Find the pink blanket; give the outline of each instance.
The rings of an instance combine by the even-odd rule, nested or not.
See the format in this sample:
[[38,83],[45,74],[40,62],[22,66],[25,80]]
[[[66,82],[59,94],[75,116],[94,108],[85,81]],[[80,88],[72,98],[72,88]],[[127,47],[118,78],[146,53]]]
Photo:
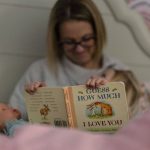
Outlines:
[[71,129],[57,128],[39,125],[28,125],[18,129],[14,137],[12,137],[0,136],[0,149],[5,150],[150,150],[150,111],[143,114],[143,115],[136,119],[131,121],[128,125],[122,129],[117,133],[113,135],[94,134],[94,133],[80,131]]

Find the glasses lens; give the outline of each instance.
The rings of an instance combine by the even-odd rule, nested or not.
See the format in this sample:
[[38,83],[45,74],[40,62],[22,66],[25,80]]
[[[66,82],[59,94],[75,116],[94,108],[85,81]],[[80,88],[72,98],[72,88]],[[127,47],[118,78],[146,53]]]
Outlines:
[[65,50],[71,50],[75,48],[76,44],[76,42],[72,40],[67,40],[60,42],[60,44],[63,48]]
[[93,36],[89,36],[87,37],[83,37],[80,43],[81,46],[85,48],[88,47],[86,48],[91,47],[94,45],[95,45],[95,37]]

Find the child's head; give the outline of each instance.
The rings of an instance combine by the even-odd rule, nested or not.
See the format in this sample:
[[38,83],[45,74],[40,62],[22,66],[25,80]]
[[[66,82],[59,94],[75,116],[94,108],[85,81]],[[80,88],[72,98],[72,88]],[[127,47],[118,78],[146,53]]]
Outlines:
[[1,130],[4,126],[4,124],[7,120],[8,121],[16,119],[19,119],[21,116],[21,112],[20,114],[19,110],[12,108],[6,104],[2,103],[0,103],[0,128]]

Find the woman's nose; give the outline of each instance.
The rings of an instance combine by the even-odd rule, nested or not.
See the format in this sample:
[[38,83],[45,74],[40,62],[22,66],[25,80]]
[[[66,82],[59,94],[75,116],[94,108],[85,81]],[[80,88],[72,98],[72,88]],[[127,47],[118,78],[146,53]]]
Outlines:
[[75,49],[76,52],[80,52],[79,53],[84,51],[84,47],[81,46],[83,45],[78,44]]

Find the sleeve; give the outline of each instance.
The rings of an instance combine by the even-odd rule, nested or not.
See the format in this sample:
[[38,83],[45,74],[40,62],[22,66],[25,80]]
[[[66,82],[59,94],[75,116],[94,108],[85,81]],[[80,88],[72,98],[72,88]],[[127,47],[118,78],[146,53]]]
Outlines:
[[24,100],[24,90],[25,84],[26,84],[36,81],[40,81],[42,80],[41,69],[42,68],[40,62],[36,62],[32,64],[27,70],[18,83],[15,88],[9,100],[9,105],[12,106],[12,107],[20,110],[22,117],[25,120],[27,120],[27,114],[25,105]]
[[14,120],[8,121],[5,123],[5,129],[8,136],[13,136],[16,130],[26,124],[28,123],[26,122],[22,119],[20,119],[16,120],[18,119]]

